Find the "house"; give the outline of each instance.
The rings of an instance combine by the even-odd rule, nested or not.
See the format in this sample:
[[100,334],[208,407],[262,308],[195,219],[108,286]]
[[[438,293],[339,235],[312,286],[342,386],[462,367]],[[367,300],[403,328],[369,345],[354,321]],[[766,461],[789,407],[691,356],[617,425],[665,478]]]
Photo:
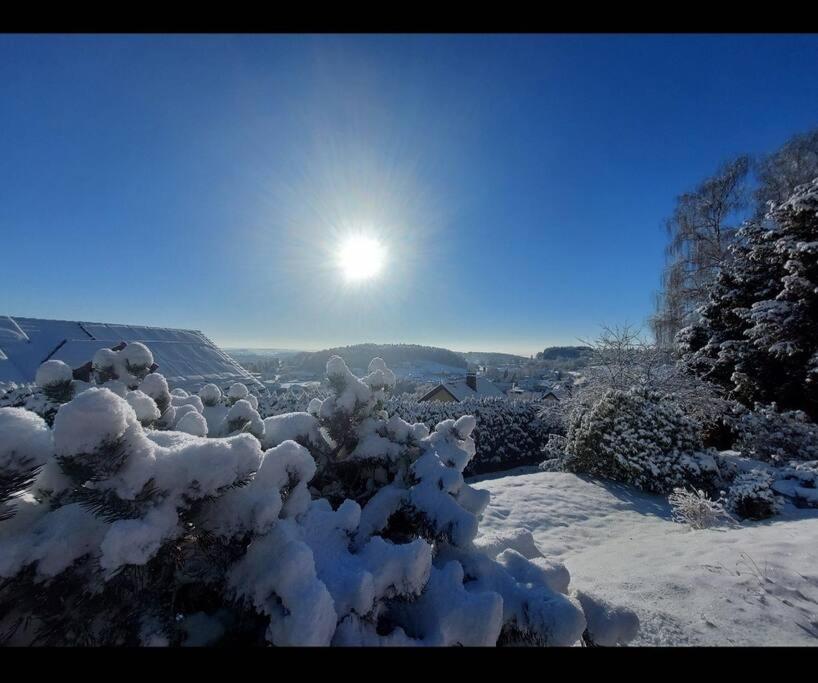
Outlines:
[[542,398],[543,402],[554,403],[558,403],[571,395],[571,388],[567,385],[555,384],[550,390],[545,392]]
[[45,361],[52,359],[61,360],[76,369],[91,360],[97,350],[124,342],[138,341],[148,346],[154,357],[158,372],[164,375],[170,387],[196,391],[204,384],[211,383],[224,387],[234,382],[243,382],[249,387],[264,388],[261,383],[199,331],[141,326],[0,316],[0,382],[33,383],[38,367]]
[[421,397],[418,401],[460,402],[467,398],[498,397],[504,397],[504,393],[489,380],[482,377],[478,378],[476,372],[469,372],[464,379],[452,380],[441,383]]
[[515,384],[505,392],[510,400],[540,400],[543,396],[543,391],[537,391]]

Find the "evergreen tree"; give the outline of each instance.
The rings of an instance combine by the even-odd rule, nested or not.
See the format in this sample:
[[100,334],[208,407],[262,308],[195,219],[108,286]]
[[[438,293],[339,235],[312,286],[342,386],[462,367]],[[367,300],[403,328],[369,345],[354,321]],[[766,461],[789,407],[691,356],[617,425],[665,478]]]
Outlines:
[[726,388],[731,396],[751,408],[756,403],[776,403],[781,409],[805,411],[813,420],[818,419],[818,182],[818,178],[811,183],[800,186],[786,202],[772,208],[767,217],[771,229],[754,219],[740,230],[738,243],[732,247],[733,259],[721,272],[707,302],[701,309],[701,321],[680,331],[677,337],[678,348],[684,361],[695,373]]

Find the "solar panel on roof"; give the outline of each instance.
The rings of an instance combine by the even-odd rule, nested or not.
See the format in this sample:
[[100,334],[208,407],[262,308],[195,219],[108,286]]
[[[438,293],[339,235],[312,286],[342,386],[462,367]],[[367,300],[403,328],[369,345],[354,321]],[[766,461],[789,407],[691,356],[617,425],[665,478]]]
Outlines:
[[122,341],[129,342],[138,341],[147,345],[152,351],[159,372],[165,376],[171,387],[195,391],[208,381],[222,385],[238,381],[261,386],[249,373],[199,331],[141,326],[37,319],[0,316],[0,381],[33,382],[39,364],[48,359],[61,360],[75,368],[89,361],[98,349],[112,346]]

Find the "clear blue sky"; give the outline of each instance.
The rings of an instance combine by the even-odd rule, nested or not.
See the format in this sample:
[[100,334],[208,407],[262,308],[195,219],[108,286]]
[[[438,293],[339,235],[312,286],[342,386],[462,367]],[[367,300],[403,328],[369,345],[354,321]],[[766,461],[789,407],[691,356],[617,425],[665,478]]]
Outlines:
[[[645,323],[663,262],[664,222],[677,196],[733,154],[770,151],[791,135],[818,125],[818,36],[24,36],[2,35],[0,39],[0,314],[199,328],[224,345],[312,348],[366,341],[428,343],[463,350],[502,350],[527,353],[594,334],[599,323]],[[349,230],[371,231],[388,251],[382,276],[354,288],[344,283],[333,261],[339,242]]]

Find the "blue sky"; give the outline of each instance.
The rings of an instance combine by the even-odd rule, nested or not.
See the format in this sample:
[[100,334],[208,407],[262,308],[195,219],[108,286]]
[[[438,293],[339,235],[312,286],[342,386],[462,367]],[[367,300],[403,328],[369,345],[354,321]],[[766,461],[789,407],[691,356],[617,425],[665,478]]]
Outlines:
[[[223,345],[310,348],[367,341],[427,343],[463,350],[498,350],[524,353],[594,335],[600,323],[645,323],[663,264],[664,222],[676,197],[734,154],[771,151],[791,135],[818,125],[818,36],[479,36],[0,36],[0,40],[0,229],[3,275],[0,314],[198,328]],[[342,279],[334,260],[340,244],[351,231],[371,234],[383,244],[388,256],[380,277],[352,287]]]

